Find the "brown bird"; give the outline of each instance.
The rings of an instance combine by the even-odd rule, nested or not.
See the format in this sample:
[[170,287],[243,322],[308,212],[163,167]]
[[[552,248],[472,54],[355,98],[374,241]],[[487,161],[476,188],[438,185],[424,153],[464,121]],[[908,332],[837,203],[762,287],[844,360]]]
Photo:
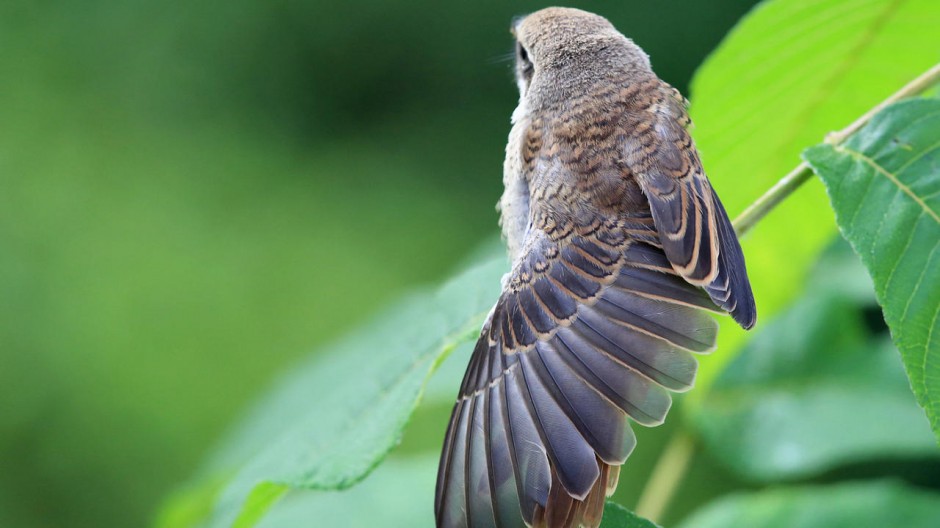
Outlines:
[[715,345],[717,324],[705,311],[727,312],[746,329],[755,324],[756,310],[740,246],[727,215],[704,173],[690,134],[685,98],[653,73],[647,55],[602,17],[575,9],[547,8],[516,21],[511,29],[516,38],[516,75],[521,97],[513,116],[504,169],[505,191],[500,201],[501,223],[512,261],[500,297],[484,325],[460,389],[443,446],[436,491],[435,512],[438,527],[598,527],[606,498],[616,487],[620,468],[636,444],[627,418],[646,427],[661,424],[671,404],[670,391],[684,391],[692,387],[697,364],[691,353],[709,352]]

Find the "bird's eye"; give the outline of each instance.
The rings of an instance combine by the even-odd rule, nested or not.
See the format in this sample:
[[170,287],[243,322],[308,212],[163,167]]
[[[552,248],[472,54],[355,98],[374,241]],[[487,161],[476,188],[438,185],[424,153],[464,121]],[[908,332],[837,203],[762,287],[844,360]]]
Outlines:
[[520,62],[525,63],[530,63],[526,49],[521,45],[522,44],[517,42],[517,52]]
[[517,41],[516,44],[516,57],[515,72],[517,82],[522,93],[526,92],[534,74],[534,66],[529,57],[528,52],[524,46]]
[[517,68],[522,76],[527,77],[531,77],[534,69],[534,66],[525,47],[517,41],[516,43],[517,53]]

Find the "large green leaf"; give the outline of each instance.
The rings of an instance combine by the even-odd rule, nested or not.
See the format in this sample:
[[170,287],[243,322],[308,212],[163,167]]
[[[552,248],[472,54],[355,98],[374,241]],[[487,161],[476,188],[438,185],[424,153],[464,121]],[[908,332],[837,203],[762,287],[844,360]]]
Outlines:
[[[429,375],[444,355],[464,340],[475,338],[484,315],[496,298],[505,263],[504,257],[490,257],[432,293],[419,293],[404,300],[313,361],[294,369],[248,416],[205,471],[204,485],[195,484],[190,493],[175,497],[160,518],[161,526],[193,526],[203,520],[185,512],[212,511],[207,526],[253,526],[281,495],[292,489],[340,490],[356,484],[370,472],[397,442],[419,399]],[[206,490],[217,486],[218,475],[233,475],[209,508],[193,503],[192,497],[201,497],[203,501],[212,496]]]
[[940,517],[940,495],[917,490],[894,482],[844,484],[832,486],[810,486],[770,490],[756,493],[735,495],[716,501],[690,516],[681,524],[679,528],[725,528],[732,527],[765,528],[795,527],[804,528],[935,528]]
[[826,184],[840,229],[863,261],[874,281],[877,296],[919,402],[924,407],[934,432],[940,437],[940,289],[940,153],[940,100],[922,99],[898,103],[881,112],[866,126],[841,146],[822,145],[806,150],[805,157]]
[[818,263],[807,295],[765,327],[720,374],[692,418],[709,450],[737,473],[752,480],[772,481],[818,473],[842,464],[873,459],[940,457],[935,441],[911,393],[895,349],[886,335],[874,335],[865,323],[865,308],[876,308],[871,282],[862,265],[843,242]]
[[[935,0],[770,0],[761,4],[741,21],[698,71],[691,88],[694,135],[707,172],[730,214],[735,216],[799,162],[802,149],[820,142],[826,133],[843,127],[937,62],[940,45],[940,13]],[[814,181],[789,198],[744,238],[743,244],[758,305],[759,325],[793,299],[817,254],[836,231],[821,184]],[[729,320],[723,320],[717,353],[703,360],[698,381],[700,388],[709,384],[745,334]],[[706,391],[698,390],[690,395],[695,401]]]

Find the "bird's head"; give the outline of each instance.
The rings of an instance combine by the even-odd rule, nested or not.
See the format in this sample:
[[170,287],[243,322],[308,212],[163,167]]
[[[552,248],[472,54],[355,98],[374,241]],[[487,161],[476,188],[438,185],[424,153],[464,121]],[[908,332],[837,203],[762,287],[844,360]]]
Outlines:
[[546,82],[556,86],[568,82],[583,82],[603,75],[604,68],[650,70],[649,57],[637,46],[623,35],[604,17],[578,9],[550,7],[513,19],[511,31],[516,40],[515,73],[521,94],[525,95],[536,77],[542,77]]

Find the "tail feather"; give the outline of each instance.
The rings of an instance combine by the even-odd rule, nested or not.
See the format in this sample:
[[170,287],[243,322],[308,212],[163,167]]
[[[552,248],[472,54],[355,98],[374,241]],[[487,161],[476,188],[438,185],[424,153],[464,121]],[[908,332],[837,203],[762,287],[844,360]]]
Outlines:
[[619,473],[619,466],[612,466],[598,459],[600,470],[599,477],[586,497],[582,500],[575,499],[561,490],[550,495],[548,508],[538,510],[535,517],[538,523],[531,525],[535,528],[568,527],[576,527],[581,526],[591,528],[599,526],[602,519],[604,505],[606,500],[614,491]]

